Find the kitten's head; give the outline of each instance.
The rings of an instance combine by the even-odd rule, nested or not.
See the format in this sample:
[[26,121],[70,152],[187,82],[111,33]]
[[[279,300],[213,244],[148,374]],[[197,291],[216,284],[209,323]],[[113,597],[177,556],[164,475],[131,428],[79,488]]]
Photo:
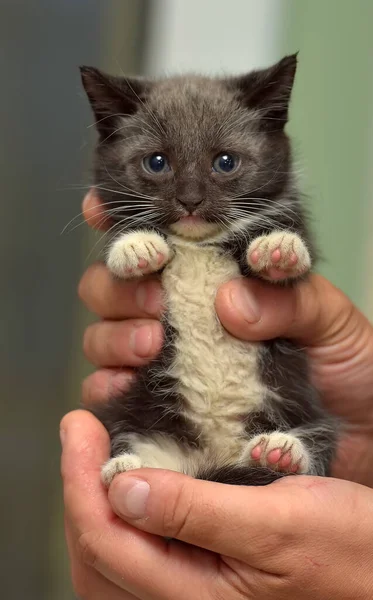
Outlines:
[[287,193],[291,184],[291,159],[289,141],[284,131],[297,60],[295,55],[286,57],[273,67],[241,76],[226,78],[210,78],[198,76],[180,76],[157,81],[109,76],[93,68],[81,68],[83,83],[93,109],[100,138],[96,153],[96,186],[109,214],[123,227],[156,226],[186,237],[201,239],[231,228],[239,228],[240,224],[273,212]]

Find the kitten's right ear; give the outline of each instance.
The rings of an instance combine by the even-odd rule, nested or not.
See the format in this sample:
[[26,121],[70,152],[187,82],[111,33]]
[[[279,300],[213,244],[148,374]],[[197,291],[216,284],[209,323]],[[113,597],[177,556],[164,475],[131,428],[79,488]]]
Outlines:
[[237,91],[240,101],[249,108],[258,109],[262,123],[262,127],[267,130],[282,130],[287,121],[289,104],[297,66],[297,54],[293,54],[285,57],[274,65],[266,69],[253,71],[247,75],[235,77],[229,80],[229,86]]
[[96,118],[96,126],[98,130],[103,136],[115,130],[118,126],[118,116],[128,117],[134,114],[142,102],[146,86],[145,82],[135,78],[130,79],[108,75],[97,69],[92,67],[82,66],[80,69],[82,82],[90,102],[91,106]]

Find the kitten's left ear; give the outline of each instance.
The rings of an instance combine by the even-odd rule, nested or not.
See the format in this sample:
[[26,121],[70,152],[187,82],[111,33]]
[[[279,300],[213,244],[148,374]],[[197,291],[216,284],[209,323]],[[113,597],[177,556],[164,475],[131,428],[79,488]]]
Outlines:
[[106,136],[114,131],[118,126],[118,117],[121,116],[125,117],[133,115],[138,109],[144,99],[145,95],[149,88],[149,83],[139,78],[131,78],[119,77],[108,75],[97,69],[92,67],[82,66],[80,70],[83,84],[96,118],[96,125],[98,130],[101,134]]
[[237,90],[239,98],[248,108],[256,109],[260,110],[261,120],[263,128],[267,130],[282,130],[288,119],[288,110],[297,64],[297,53],[286,57],[271,67],[266,69],[254,71],[246,75],[233,78],[230,82],[230,86]]

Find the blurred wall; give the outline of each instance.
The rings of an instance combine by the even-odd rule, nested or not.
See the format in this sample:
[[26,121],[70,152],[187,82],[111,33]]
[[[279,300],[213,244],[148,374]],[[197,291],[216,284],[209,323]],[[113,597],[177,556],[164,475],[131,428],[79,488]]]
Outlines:
[[314,219],[314,226],[324,258],[319,270],[347,293],[373,319],[372,289],[373,285],[371,264],[373,249],[370,242],[373,219],[373,189],[371,176],[373,159],[373,38],[372,34],[373,4],[370,0],[351,2],[347,0],[315,0],[308,2],[289,1],[284,2],[282,45],[282,52],[299,51],[299,70],[295,86],[289,131],[294,136]]
[[0,0],[0,65],[2,85],[0,97],[0,262],[3,283],[0,296],[1,350],[0,459],[1,477],[0,596],[6,600],[65,600],[73,598],[65,558],[60,505],[58,422],[63,413],[79,403],[81,368],[81,338],[83,321],[79,321],[76,287],[88,253],[87,227],[82,227],[70,234],[60,235],[63,226],[75,215],[79,213],[83,191],[72,189],[71,184],[87,184],[90,161],[91,138],[86,129],[93,119],[81,87],[78,64],[92,64],[118,72],[119,64],[124,70],[137,71],[140,67],[145,2],[84,0]]
[[243,72],[276,61],[278,57],[283,8],[281,0],[238,0],[228,3],[224,0],[205,1],[197,0],[152,0],[149,7],[150,15],[144,69],[152,74],[175,73],[189,71],[209,73],[234,72]]

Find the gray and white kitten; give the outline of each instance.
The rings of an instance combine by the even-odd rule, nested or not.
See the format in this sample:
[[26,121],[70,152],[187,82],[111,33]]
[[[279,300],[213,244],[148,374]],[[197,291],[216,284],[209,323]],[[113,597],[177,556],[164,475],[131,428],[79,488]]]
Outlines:
[[291,145],[284,130],[297,61],[296,56],[288,56],[272,67],[241,76],[225,78],[179,76],[156,81],[109,76],[89,66],[81,69],[83,83],[93,109],[100,138],[96,149],[95,178],[108,217],[114,222],[114,234],[107,250],[107,266],[119,278],[137,277],[160,271],[165,297],[165,343],[158,358],[138,371],[136,381],[128,393],[92,410],[107,428],[111,438],[111,459],[103,466],[102,477],[107,486],[117,473],[146,466],[176,470],[198,478],[233,484],[264,485],[288,473],[328,475],[335,445],[336,429],[334,421],[326,415],[310,379],[306,352],[284,339],[260,343],[243,342],[226,332],[216,316],[214,302],[218,287],[235,277],[259,277],[271,282],[290,282],[308,274],[315,254],[292,168]]

